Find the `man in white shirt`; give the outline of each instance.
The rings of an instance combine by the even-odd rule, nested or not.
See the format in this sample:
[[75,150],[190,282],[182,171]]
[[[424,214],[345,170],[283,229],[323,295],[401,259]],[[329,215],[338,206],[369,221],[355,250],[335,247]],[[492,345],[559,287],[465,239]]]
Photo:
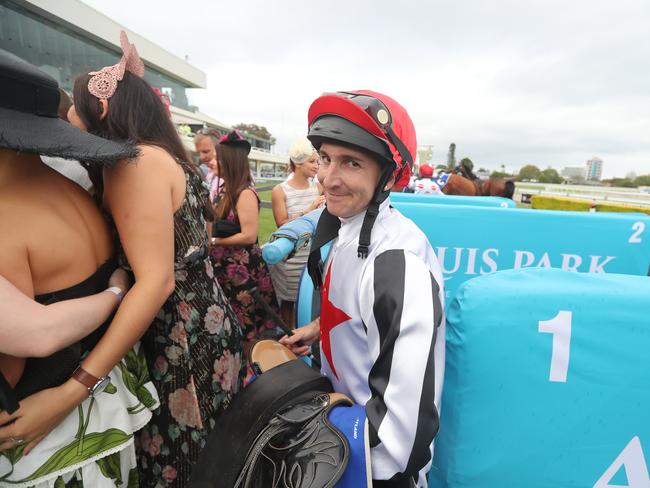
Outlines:
[[[321,290],[322,305],[320,318],[280,341],[298,353],[306,353],[310,344],[319,339],[321,344],[322,373],[330,379],[336,391],[345,394],[358,404],[365,406],[369,427],[373,488],[425,488],[432,451],[432,442],[438,427],[438,413],[444,369],[444,295],[442,274],[434,253],[426,237],[415,224],[390,206],[388,196],[393,183],[400,178],[402,169],[412,162],[417,146],[414,126],[405,109],[390,97],[369,91],[327,93],[314,101],[309,110],[309,138],[320,153],[319,179],[323,185],[327,206],[320,217],[313,241],[308,267],[315,286]],[[320,246],[333,240],[332,249],[325,263],[320,262]]]

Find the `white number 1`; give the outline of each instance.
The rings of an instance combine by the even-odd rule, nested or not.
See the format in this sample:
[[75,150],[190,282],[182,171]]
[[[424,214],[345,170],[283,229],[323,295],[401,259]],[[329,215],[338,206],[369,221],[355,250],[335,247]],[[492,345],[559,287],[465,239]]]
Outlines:
[[570,349],[572,312],[568,311],[560,311],[555,317],[549,320],[538,322],[538,331],[541,333],[553,333],[551,364],[549,377],[549,381],[556,382],[566,382],[570,355]]

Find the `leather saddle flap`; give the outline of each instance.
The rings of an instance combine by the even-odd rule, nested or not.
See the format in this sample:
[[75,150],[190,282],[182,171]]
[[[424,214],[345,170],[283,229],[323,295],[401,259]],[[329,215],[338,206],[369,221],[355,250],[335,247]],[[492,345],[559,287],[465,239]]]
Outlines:
[[236,396],[226,410],[220,414],[195,467],[189,484],[190,488],[232,488],[244,464],[248,451],[258,435],[276,413],[304,394],[333,393],[333,388],[328,379],[324,377],[300,360],[292,360],[274,367],[260,376]]

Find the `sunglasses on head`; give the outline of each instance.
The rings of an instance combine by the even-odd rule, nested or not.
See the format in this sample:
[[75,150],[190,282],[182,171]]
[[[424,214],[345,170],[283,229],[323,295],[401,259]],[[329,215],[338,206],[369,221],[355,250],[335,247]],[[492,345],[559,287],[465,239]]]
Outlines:
[[349,99],[366,112],[380,127],[385,132],[388,127],[392,127],[392,118],[390,112],[383,102],[373,96],[355,93],[345,92],[337,92],[337,94]]
[[218,140],[222,135],[218,130],[211,128],[207,127],[203,127],[197,131],[197,134],[210,136],[217,139]]

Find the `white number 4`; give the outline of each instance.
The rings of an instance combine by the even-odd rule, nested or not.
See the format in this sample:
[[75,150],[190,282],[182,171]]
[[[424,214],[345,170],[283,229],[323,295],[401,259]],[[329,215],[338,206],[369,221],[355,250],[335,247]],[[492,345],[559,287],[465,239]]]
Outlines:
[[553,334],[551,362],[549,381],[554,382],[566,382],[569,363],[572,319],[572,312],[568,311],[560,311],[555,317],[549,320],[538,322],[538,331],[541,333],[549,333]]

